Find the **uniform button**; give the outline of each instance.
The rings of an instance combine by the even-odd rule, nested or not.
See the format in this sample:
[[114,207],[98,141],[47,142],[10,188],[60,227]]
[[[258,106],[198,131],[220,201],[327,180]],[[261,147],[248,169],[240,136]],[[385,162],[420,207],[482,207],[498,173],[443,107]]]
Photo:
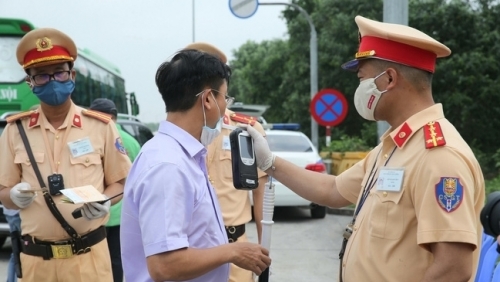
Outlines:
[[88,163],[89,161],[88,157],[87,159],[86,157],[85,162]]
[[398,136],[400,137],[398,138],[405,138],[406,134],[405,132],[400,132]]
[[31,161],[28,159],[25,161],[28,163]]
[[59,135],[57,135],[55,137],[57,141],[59,139]]
[[387,192],[384,191],[383,194],[384,198],[385,197],[387,196]]
[[345,263],[342,264],[344,268],[346,265]]
[[357,226],[354,226],[353,229],[355,231],[358,229]]
[[384,154],[384,158],[387,159],[388,158],[388,154]]
[[58,161],[57,164],[60,165],[60,161]]

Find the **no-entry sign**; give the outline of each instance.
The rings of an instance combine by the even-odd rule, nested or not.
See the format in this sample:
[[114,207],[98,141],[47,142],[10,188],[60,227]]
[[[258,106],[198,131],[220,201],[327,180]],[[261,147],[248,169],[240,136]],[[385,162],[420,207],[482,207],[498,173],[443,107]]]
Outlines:
[[335,89],[322,89],[315,95],[310,104],[310,108],[311,114],[317,123],[323,126],[335,126],[341,123],[345,118],[347,114],[348,106],[347,102],[343,94],[339,91]]

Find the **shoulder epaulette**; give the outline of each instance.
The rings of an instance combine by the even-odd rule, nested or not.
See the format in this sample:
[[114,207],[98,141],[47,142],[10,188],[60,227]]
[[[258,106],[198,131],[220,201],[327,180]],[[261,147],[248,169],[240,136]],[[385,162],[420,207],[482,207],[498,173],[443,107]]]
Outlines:
[[439,122],[435,121],[434,121],[427,123],[424,127],[424,131],[425,145],[426,149],[431,149],[435,147],[443,146],[447,143],[443,135]]
[[241,123],[245,124],[249,124],[253,126],[255,124],[256,120],[254,117],[246,115],[239,113],[232,113],[230,116],[231,120]]
[[96,111],[83,109],[82,112],[83,115],[87,116],[92,117],[101,121],[107,124],[108,123],[110,122],[111,118],[110,116],[104,113]]
[[7,117],[6,120],[9,123],[15,122],[17,120],[24,118],[29,117],[34,113],[36,113],[36,111],[30,110],[32,111],[27,111],[15,114]]

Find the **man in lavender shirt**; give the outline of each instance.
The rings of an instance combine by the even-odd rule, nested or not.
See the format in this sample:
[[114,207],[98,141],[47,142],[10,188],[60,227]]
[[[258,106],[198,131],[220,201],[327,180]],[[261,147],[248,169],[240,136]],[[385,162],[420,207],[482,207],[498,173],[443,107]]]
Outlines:
[[160,66],[156,74],[156,83],[165,103],[168,114],[167,120],[160,123],[158,133],[143,146],[131,169],[125,185],[121,221],[121,249],[124,273],[126,281],[138,282],[155,281],[187,281],[220,282],[229,281],[229,263],[233,263],[258,275],[269,266],[271,261],[267,250],[256,244],[246,242],[228,244],[220,209],[215,192],[208,179],[206,167],[206,146],[220,133],[221,123],[227,104],[227,90],[230,74],[230,68],[213,55],[193,50],[181,50],[171,59]]

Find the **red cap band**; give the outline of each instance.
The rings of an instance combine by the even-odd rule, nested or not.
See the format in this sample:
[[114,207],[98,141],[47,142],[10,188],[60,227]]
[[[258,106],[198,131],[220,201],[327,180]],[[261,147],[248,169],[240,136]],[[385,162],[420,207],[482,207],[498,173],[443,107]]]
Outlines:
[[26,68],[34,64],[47,61],[58,60],[65,60],[72,61],[73,59],[72,57],[66,49],[60,46],[54,46],[49,50],[43,51],[39,51],[35,48],[31,50],[25,55],[24,60],[23,67]]
[[391,61],[428,71],[434,74],[437,55],[435,53],[402,43],[389,40],[377,37],[369,36],[364,36],[361,40],[359,48],[359,53],[374,50],[375,52],[374,57]]

